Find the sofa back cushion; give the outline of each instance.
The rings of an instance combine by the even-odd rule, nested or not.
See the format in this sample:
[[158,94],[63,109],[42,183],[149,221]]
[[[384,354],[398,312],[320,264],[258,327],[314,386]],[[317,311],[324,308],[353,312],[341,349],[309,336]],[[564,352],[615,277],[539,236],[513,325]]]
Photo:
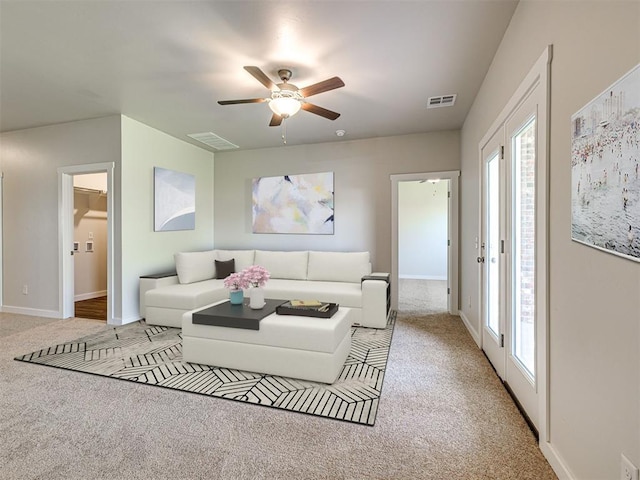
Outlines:
[[255,264],[263,267],[269,271],[271,278],[298,280],[305,280],[307,276],[308,251],[292,251],[288,252],[282,251],[268,251],[256,250],[255,255]]
[[215,278],[216,273],[215,268],[215,252],[212,250],[209,251],[195,252],[177,252],[174,257],[178,279],[180,284],[187,284],[210,279]]
[[350,282],[359,283],[362,277],[371,273],[370,257],[369,252],[320,252],[310,251],[309,256],[307,278],[308,280],[327,281]]
[[235,267],[235,271],[239,272],[250,266],[254,264],[254,260],[255,250],[216,250],[216,259],[224,261],[234,259]]

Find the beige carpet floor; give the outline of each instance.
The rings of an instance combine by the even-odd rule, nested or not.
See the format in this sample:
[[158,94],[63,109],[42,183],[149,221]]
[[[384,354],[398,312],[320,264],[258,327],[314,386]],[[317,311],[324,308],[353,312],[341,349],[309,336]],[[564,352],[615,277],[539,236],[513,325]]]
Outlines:
[[79,319],[55,321],[0,313],[0,479],[291,479],[556,479],[536,444],[535,439],[479,349],[475,345],[458,317],[443,314],[419,315],[399,313],[375,427],[369,427],[126,382],[14,361],[15,356],[105,329],[104,322]]

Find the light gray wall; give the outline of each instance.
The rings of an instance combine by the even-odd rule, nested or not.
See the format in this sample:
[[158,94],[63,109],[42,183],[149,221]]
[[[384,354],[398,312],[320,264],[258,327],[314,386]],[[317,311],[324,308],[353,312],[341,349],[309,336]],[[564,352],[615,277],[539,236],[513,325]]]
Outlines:
[[[553,58],[551,66],[550,153],[550,331],[550,432],[552,445],[575,478],[594,479],[619,478],[620,454],[624,454],[640,466],[640,264],[572,242],[570,238],[570,116],[640,61],[640,1],[533,2],[521,0],[462,131],[461,226],[461,295],[463,312],[476,329],[480,330],[478,266],[473,238],[478,235],[479,173],[478,147],[480,140],[521,81],[548,44],[553,44]],[[467,298],[472,298],[472,307],[467,307]]]
[[[213,247],[213,154],[123,116],[108,117],[5,133],[0,138],[0,165],[4,173],[3,276],[3,309],[56,317],[59,311],[58,226],[58,167],[92,163],[115,162],[114,194],[114,319],[118,324],[139,320],[138,297],[138,276],[174,269],[173,255],[176,251],[207,249]],[[179,232],[153,232],[153,169],[154,165],[190,173],[196,176],[196,230]],[[29,285],[29,294],[23,296],[21,287]]]
[[[177,251],[193,251],[211,249],[213,245],[213,204],[214,196],[213,173],[213,153],[170,136],[127,117],[122,116],[122,191],[120,196],[122,213],[121,222],[122,262],[122,290],[123,294],[122,309],[119,315],[123,323],[139,319],[139,305],[138,282],[141,275],[173,270],[175,266],[173,256]],[[161,167],[194,175],[196,182],[196,230],[161,232],[154,232],[154,167]]]
[[398,244],[399,252],[398,267],[399,277],[404,278],[447,279],[447,242],[448,232],[447,228],[448,212],[448,180],[435,183],[429,182],[408,181],[398,183]]
[[[219,153],[215,154],[215,204],[214,227],[216,248],[254,248],[274,250],[370,251],[374,270],[390,272],[391,264],[390,174],[459,170],[459,131],[445,131],[432,133],[297,146]],[[306,235],[252,234],[251,183],[254,177],[322,172],[333,171],[335,184],[335,235]]]
[[[120,116],[112,116],[103,118],[4,133],[0,137],[0,154],[2,170],[4,174],[3,210],[3,247],[4,251],[3,274],[3,307],[19,309],[23,313],[41,314],[47,316],[56,316],[59,308],[58,228],[58,167],[92,163],[115,162],[117,173],[120,162]],[[28,285],[28,295],[22,295],[22,285]],[[115,189],[120,188],[116,172]]]

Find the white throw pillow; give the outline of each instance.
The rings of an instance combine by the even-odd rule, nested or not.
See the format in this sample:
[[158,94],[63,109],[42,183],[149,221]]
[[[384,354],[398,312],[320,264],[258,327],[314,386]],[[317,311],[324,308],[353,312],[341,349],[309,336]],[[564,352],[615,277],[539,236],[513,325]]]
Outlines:
[[254,258],[255,250],[216,250],[216,259],[225,261],[233,258],[235,261],[235,271],[239,272],[248,267],[254,264]]
[[187,284],[210,279],[215,278],[215,254],[212,249],[211,251],[195,252],[179,252],[174,255],[175,262],[178,279],[180,284]]
[[290,252],[280,251],[266,251],[256,250],[255,257],[255,264],[265,268],[269,271],[271,278],[299,280],[305,280],[307,276],[308,251],[294,251]]
[[369,252],[318,252],[310,251],[309,256],[307,278],[309,280],[328,281],[351,282],[360,282],[362,277],[369,274],[371,270],[370,257]]

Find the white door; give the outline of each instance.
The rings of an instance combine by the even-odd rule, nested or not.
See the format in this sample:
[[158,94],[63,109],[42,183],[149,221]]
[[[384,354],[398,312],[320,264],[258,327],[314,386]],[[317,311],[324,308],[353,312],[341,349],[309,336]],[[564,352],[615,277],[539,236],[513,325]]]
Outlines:
[[505,225],[504,183],[505,179],[502,141],[503,137],[502,129],[486,144],[482,151],[483,167],[483,204],[482,235],[478,260],[482,265],[482,273],[483,297],[482,301],[483,313],[483,349],[500,377],[504,379],[505,365],[504,337],[505,327],[504,323],[505,315],[505,297],[503,293],[506,285],[504,261],[501,249],[504,245]]
[[505,381],[524,409],[532,423],[537,427],[538,411],[536,372],[536,201],[536,169],[537,107],[534,97],[529,97],[510,118],[505,125],[507,143],[505,147],[505,163],[508,176],[506,183],[508,192],[506,228],[507,270],[505,331],[506,359]]
[[516,398],[534,427],[538,428],[539,406],[537,375],[537,354],[536,336],[537,314],[536,308],[537,260],[537,170],[537,96],[528,94],[482,149],[483,178],[482,239],[478,260],[482,266],[483,304],[483,349],[500,377]]
[[547,339],[548,277],[548,185],[547,172],[549,81],[551,50],[549,46],[523,81],[480,143],[481,195],[481,227],[478,257],[481,272],[482,336],[482,347],[496,371],[516,400],[534,428],[538,430],[541,443],[549,441]]

